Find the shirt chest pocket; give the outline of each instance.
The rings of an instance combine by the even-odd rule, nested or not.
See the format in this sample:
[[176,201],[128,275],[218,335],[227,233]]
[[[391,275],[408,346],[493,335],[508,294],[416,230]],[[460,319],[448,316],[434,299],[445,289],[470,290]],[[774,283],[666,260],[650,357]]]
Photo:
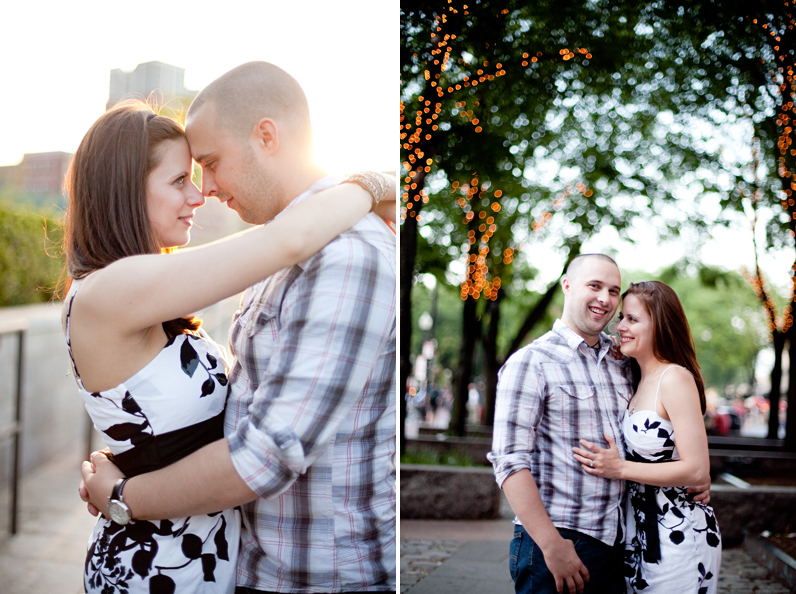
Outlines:
[[242,314],[236,322],[239,328],[239,333],[235,343],[236,356],[240,359],[251,360],[256,360],[258,365],[262,365],[264,359],[269,358],[271,353],[278,347],[279,339],[279,324],[277,312],[273,306],[261,303],[252,306]]
[[247,324],[247,333],[250,340],[254,345],[260,357],[269,353],[278,347],[279,339],[279,324],[277,312],[271,307],[266,306],[261,309],[256,309],[252,314],[250,319]]
[[593,431],[601,429],[601,414],[599,408],[599,400],[595,386],[585,385],[569,385],[557,387],[554,392],[555,406],[560,412],[562,425],[578,432],[577,437],[589,439]]

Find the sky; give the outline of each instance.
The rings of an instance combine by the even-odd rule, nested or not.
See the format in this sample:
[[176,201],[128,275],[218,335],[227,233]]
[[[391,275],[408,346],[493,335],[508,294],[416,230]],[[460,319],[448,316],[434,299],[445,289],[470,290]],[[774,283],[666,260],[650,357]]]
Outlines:
[[0,166],[20,163],[24,153],[56,151],[74,152],[87,129],[103,113],[108,96],[110,69],[132,70],[141,62],[159,61],[185,68],[185,87],[197,90],[239,64],[255,60],[270,61],[295,76],[307,94],[315,135],[316,160],[332,172],[348,172],[366,169],[394,170],[399,161],[397,137],[399,80],[399,0],[306,0],[249,2],[240,0],[142,3],[97,1],[20,0],[4,4],[0,56]]

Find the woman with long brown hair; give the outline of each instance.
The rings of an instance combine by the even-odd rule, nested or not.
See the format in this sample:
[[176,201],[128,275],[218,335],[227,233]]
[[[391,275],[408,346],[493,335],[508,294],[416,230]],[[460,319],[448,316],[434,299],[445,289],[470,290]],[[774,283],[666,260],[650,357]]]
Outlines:
[[[96,428],[102,433],[117,466],[129,477],[161,468],[223,437],[223,414],[229,378],[223,351],[207,337],[192,314],[282,269],[303,262],[377,206],[379,197],[394,196],[394,181],[378,178],[385,195],[374,197],[357,184],[345,183],[305,198],[270,223],[202,247],[173,251],[189,242],[194,213],[206,200],[191,180],[194,165],[182,126],[141,103],[125,103],[106,112],[88,131],[77,150],[69,172],[65,243],[67,280],[64,302],[64,327],[76,382]],[[115,487],[109,520],[101,517],[90,539],[84,578],[86,592],[232,592],[235,586],[240,519],[236,510],[158,521],[131,521],[123,506],[123,482]],[[395,212],[393,197],[381,204],[383,213]]]
[[716,593],[721,557],[720,533],[711,507],[694,501],[687,493],[687,485],[704,484],[709,478],[709,456],[703,417],[705,410],[705,390],[685,312],[675,292],[659,281],[632,283],[624,294],[617,329],[620,336],[622,354],[635,360],[640,371],[636,390],[622,421],[626,455],[623,461],[615,442],[607,435],[608,450],[581,439],[582,448],[572,448],[585,472],[606,478],[625,479],[628,487],[625,522],[625,571],[627,592],[661,593],[680,592]]

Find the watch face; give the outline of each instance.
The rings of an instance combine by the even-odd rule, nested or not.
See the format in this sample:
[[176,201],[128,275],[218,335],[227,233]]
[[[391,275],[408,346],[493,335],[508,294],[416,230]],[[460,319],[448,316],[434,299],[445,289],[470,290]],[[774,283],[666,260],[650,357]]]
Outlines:
[[108,504],[108,510],[110,518],[113,522],[121,525],[125,525],[130,521],[131,517],[129,507],[125,504],[115,499],[111,499]]

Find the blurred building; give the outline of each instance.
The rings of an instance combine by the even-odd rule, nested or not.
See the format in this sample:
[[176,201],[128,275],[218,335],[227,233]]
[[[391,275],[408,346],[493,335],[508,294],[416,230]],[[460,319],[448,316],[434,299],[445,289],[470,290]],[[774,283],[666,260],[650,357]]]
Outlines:
[[[0,195],[14,202],[25,203],[40,207],[65,208],[66,200],[62,190],[65,175],[73,154],[65,152],[26,153],[18,165],[0,167]],[[178,118],[183,114],[197,92],[186,88],[184,82],[185,69],[156,61],[139,64],[132,72],[125,72],[120,69],[113,69],[110,73],[109,98],[106,104],[106,110],[123,99],[132,98],[145,99],[154,94],[158,105],[163,106],[163,114]]]
[[145,99],[155,92],[159,104],[167,105],[175,101],[186,107],[198,92],[186,88],[184,82],[185,69],[157,61],[139,64],[132,72],[126,72],[119,69],[113,69],[110,73],[110,81],[109,98],[105,109],[109,109],[121,100],[130,98]]
[[65,175],[73,156],[70,152],[59,152],[31,153],[25,154],[20,164],[0,167],[0,192],[15,200],[13,201],[32,203],[38,206],[52,207],[50,206],[62,207],[65,203],[62,187]]

